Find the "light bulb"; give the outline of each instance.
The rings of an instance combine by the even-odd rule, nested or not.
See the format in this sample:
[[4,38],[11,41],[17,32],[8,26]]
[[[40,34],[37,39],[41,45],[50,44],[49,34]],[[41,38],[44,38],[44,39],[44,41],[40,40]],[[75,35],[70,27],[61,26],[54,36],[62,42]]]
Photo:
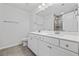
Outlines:
[[42,2],[42,6],[45,6],[47,4],[43,3]]
[[41,5],[37,7],[39,8],[43,7],[41,6]]

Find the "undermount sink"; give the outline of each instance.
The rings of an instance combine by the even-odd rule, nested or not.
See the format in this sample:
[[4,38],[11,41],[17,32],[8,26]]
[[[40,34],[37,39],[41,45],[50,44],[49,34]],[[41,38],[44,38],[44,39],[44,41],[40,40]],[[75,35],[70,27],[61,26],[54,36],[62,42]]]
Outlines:
[[51,32],[53,31],[37,31],[37,32],[47,35],[52,35],[59,36],[63,36],[64,34],[60,32],[56,31]]
[[58,36],[62,35],[63,37],[63,34],[57,34],[53,33],[51,34],[47,34],[50,35],[60,35]]

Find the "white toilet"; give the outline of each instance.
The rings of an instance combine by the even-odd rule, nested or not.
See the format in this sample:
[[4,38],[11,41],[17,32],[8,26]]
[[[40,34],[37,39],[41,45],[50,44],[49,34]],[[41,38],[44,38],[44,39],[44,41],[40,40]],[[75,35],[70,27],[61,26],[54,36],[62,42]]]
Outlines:
[[22,41],[22,45],[24,46],[28,46],[28,38],[23,38]]

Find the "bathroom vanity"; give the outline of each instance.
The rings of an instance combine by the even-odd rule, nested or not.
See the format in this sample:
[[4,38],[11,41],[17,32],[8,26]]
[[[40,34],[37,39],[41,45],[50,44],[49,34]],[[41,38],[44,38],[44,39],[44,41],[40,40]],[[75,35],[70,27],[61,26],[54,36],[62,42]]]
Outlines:
[[28,41],[28,48],[32,50],[32,52],[33,52],[38,56],[78,56],[79,54],[79,35],[74,35],[76,36],[72,35],[68,35],[58,34],[52,33],[38,32],[31,32],[30,35],[30,39]]
[[[78,56],[79,54],[79,14],[76,13],[79,13],[79,9],[75,8],[73,11],[65,12],[59,16],[60,15],[54,15],[55,20],[54,18],[54,25],[53,23],[54,27],[54,29],[52,32],[48,31],[50,32],[41,31],[43,32],[38,31],[40,32],[31,32],[30,35],[30,39],[28,41],[28,48],[32,50],[37,56]],[[56,32],[54,31],[58,31],[61,33]],[[74,34],[72,33],[69,32],[74,32]],[[36,30],[38,30],[37,28]]]

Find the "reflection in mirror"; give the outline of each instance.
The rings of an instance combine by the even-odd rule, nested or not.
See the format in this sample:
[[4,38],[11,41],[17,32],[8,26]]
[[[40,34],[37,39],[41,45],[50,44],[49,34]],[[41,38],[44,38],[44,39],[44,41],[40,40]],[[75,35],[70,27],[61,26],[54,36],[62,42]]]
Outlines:
[[58,16],[54,15],[55,19],[54,20],[54,31],[62,31],[63,30],[62,26],[63,28],[62,20],[62,16]]

